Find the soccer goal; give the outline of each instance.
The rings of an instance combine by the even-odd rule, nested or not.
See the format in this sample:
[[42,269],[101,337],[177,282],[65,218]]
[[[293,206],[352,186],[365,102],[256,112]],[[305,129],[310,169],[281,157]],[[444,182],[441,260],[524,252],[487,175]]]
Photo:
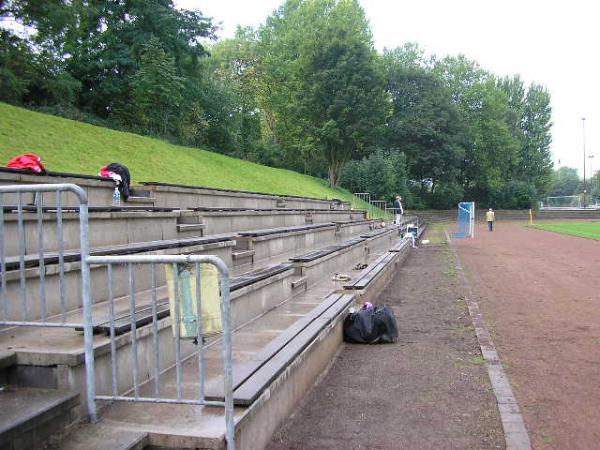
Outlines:
[[458,210],[457,231],[454,235],[454,237],[461,238],[468,238],[466,237],[474,238],[475,222],[475,202],[460,202],[458,205]]
[[546,197],[546,202],[541,206],[544,208],[581,208],[581,196],[577,195],[572,196],[558,196]]

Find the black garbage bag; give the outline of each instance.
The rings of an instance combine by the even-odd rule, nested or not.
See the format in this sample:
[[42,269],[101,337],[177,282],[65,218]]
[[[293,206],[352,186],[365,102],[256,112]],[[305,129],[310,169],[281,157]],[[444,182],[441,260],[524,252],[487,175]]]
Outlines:
[[393,310],[389,307],[385,305],[384,306],[368,309],[364,308],[347,316],[344,321],[343,326],[344,341],[351,343],[371,344],[382,343],[393,343],[398,337],[398,328],[396,319]]

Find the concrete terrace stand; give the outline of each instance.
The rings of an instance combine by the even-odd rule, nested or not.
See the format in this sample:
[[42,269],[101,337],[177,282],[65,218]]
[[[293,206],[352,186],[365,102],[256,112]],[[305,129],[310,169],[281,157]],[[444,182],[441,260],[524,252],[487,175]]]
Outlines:
[[[342,320],[351,304],[374,298],[411,250],[395,225],[381,228],[378,221],[366,220],[364,211],[353,211],[329,201],[211,189],[145,184],[151,202],[118,208],[101,206],[103,192],[112,192],[112,182],[102,179],[61,174],[42,177],[22,173],[1,171],[0,183],[18,176],[23,183],[81,181],[97,206],[90,208],[91,254],[96,255],[142,254],[216,254],[230,267],[233,324],[234,380],[237,448],[262,448],[331,361],[342,342]],[[166,404],[144,404],[133,402],[100,403],[100,423],[71,427],[85,418],[85,372],[83,338],[80,328],[0,328],[0,385],[10,387],[0,392],[0,401],[24,406],[0,411],[0,448],[38,447],[52,438],[60,448],[143,448],[149,446],[168,448],[224,448],[224,420],[221,408]],[[46,278],[46,315],[60,321],[63,311],[69,323],[82,322],[77,212],[64,212],[64,267],[60,275],[56,215],[48,200],[43,215],[44,242],[42,259],[38,255],[35,211],[25,208],[23,215],[25,246],[16,239],[18,219],[13,203],[4,201],[7,294],[14,319],[19,317],[20,282],[24,277],[31,321],[43,316],[39,300],[41,270]],[[154,356],[152,326],[156,327],[160,347],[161,395],[175,395],[174,354],[163,349],[172,348],[173,336],[164,268],[157,269],[154,293],[148,267],[135,267],[135,311],[131,312],[126,269],[115,265],[112,276],[113,307],[120,317],[115,323],[119,393],[127,396],[132,388],[132,320],[134,324],[142,395],[152,394]],[[97,394],[111,393],[111,365],[108,317],[109,297],[105,267],[91,267],[95,331],[94,346]],[[205,344],[206,395],[217,400],[223,397],[221,343],[219,335],[208,337]],[[198,366],[193,342],[182,340],[183,371],[185,396],[195,395],[194,373]],[[158,321],[148,312],[155,294]],[[347,274],[352,281],[343,283],[336,281],[337,274]]]
[[[137,185],[133,179],[132,194],[127,204],[138,204],[151,206],[187,209],[197,207],[222,207],[250,209],[281,208],[314,209],[350,209],[350,203],[332,200],[279,195],[196,186],[177,185],[165,183],[147,182]],[[48,172],[44,175],[37,174],[29,170],[20,170],[0,168],[0,184],[33,184],[56,183],[71,183],[79,185],[87,192],[90,206],[111,206],[114,187],[114,181],[103,177],[59,172]],[[27,203],[33,203],[33,195],[28,195],[25,199]],[[74,203],[64,205],[75,206]]]

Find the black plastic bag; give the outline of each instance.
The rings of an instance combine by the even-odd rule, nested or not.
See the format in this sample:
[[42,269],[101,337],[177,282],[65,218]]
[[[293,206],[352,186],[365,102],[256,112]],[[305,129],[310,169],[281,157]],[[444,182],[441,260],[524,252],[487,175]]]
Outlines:
[[393,310],[389,307],[385,305],[384,306],[368,309],[362,309],[354,313],[350,313],[344,320],[343,327],[344,341],[351,343],[371,344],[382,343],[393,343],[398,337],[398,328],[396,319]]

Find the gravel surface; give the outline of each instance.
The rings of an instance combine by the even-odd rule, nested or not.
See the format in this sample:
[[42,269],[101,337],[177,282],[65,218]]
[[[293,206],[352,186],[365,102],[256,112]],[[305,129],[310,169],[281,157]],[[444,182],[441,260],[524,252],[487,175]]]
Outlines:
[[378,303],[392,305],[399,323],[400,337],[397,343],[373,346],[345,344],[331,368],[318,385],[309,392],[302,404],[274,436],[268,448],[277,449],[489,449],[505,448],[504,438],[495,399],[464,301],[464,288],[454,270],[454,260],[452,252],[443,240],[440,228],[429,230],[426,237],[433,242],[414,251],[378,299]]

